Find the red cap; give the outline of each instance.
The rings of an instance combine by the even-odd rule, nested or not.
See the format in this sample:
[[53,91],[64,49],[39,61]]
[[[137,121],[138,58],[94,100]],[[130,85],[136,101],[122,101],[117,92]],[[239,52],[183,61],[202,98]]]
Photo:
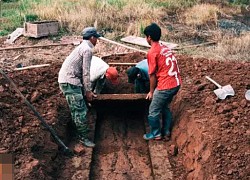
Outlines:
[[118,80],[118,73],[115,67],[109,67],[106,72],[106,77],[110,82],[111,80],[111,83],[115,85],[119,83]]

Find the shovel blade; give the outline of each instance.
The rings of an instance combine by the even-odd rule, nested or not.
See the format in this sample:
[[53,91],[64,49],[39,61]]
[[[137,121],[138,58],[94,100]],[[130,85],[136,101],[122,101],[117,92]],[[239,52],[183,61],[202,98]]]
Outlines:
[[250,101],[250,90],[247,90],[245,94],[245,98]]
[[214,90],[214,92],[219,99],[224,99],[228,96],[234,96],[235,94],[234,90],[231,85],[225,85],[227,86],[222,86],[221,88]]

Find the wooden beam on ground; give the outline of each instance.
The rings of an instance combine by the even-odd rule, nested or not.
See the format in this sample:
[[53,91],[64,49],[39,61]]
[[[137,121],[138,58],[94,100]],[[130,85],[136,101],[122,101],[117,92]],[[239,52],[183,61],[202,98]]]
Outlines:
[[147,54],[147,51],[145,51],[132,47],[125,45],[121,43],[116,42],[105,38],[104,37],[100,37],[99,39],[113,44],[118,45],[122,47],[126,47],[125,48],[133,50]]
[[[147,47],[151,47],[148,43],[145,38],[133,36],[129,36],[122,38],[121,41],[128,43],[137,45]],[[160,41],[160,43],[167,46],[172,49],[176,49],[174,48],[178,46],[177,44],[168,42]]]
[[214,41],[211,42],[208,42],[197,44],[184,46],[176,48],[173,49],[175,50],[179,50],[187,48],[191,48],[203,46],[210,45],[218,43]]
[[113,100],[146,100],[146,98],[147,94],[98,94],[96,98],[94,98],[94,101],[98,101]]
[[101,56],[101,58],[106,58],[112,56],[121,56],[134,53],[135,52],[125,52],[123,53],[114,53]]
[[108,62],[109,65],[117,65],[124,66],[122,65],[127,66],[136,65],[138,63],[120,63],[112,62]]
[[[187,48],[191,48],[203,46],[210,45],[218,43],[214,41],[197,44],[184,46],[178,47],[177,47],[178,45],[174,43],[172,43],[160,41],[163,45],[165,45],[174,50],[179,50]],[[146,47],[150,47],[150,46],[145,39],[145,38],[133,36],[128,36],[121,39],[121,41],[128,43],[142,46]]]
[[52,46],[61,46],[74,45],[72,42],[70,43],[59,43],[55,44],[57,43],[52,44],[40,45],[35,45],[31,46],[33,45],[28,46],[24,46],[12,47],[0,48],[0,51],[9,50],[25,49],[30,48],[40,48]]
[[35,65],[18,68],[13,69],[15,70],[23,70],[27,69],[38,68],[43,67],[50,66],[50,64],[43,64],[39,65]]

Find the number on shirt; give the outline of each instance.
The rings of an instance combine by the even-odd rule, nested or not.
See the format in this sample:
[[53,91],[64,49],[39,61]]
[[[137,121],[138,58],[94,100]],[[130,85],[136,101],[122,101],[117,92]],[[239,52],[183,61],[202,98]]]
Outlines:
[[179,74],[179,68],[177,64],[177,59],[173,55],[171,51],[167,51],[167,53],[161,53],[166,57],[166,61],[165,61],[167,66],[171,65],[170,66],[170,70],[169,68],[168,75],[171,76],[175,76],[176,82],[177,80],[177,85],[179,85],[178,72]]

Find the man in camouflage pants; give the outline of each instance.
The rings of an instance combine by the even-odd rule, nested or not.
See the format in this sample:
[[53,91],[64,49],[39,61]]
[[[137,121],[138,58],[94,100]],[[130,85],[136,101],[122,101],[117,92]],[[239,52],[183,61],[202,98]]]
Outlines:
[[96,95],[91,91],[90,72],[90,66],[93,53],[92,54],[92,49],[97,44],[97,40],[100,36],[94,27],[88,27],[83,30],[82,34],[83,38],[83,42],[77,47],[73,50],[63,63],[61,68],[59,72],[58,83],[59,81],[59,86],[61,90],[65,96],[71,111],[72,120],[76,127],[79,140],[87,147],[93,148],[96,145],[88,139],[88,123],[86,118],[87,112],[87,107],[84,98],[85,95],[88,102],[92,100]]

